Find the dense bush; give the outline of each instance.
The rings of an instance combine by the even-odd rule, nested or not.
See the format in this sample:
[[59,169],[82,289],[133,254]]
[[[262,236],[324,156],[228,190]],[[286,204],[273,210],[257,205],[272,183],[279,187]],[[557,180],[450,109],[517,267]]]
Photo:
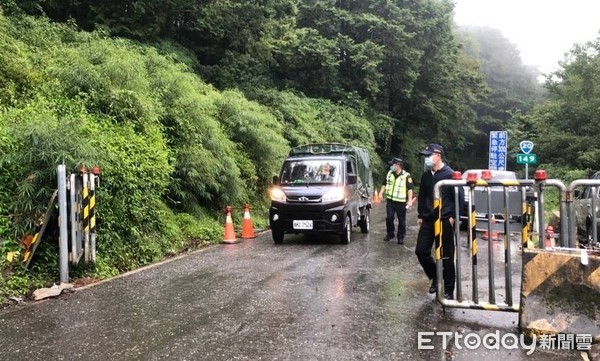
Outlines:
[[0,15],[0,83],[0,252],[0,304],[9,295],[23,295],[32,288],[55,281],[58,276],[58,251],[55,226],[49,226],[28,271],[5,258],[8,252],[23,252],[19,242],[23,235],[33,232],[56,187],[56,166],[64,163],[68,172],[76,172],[82,167],[100,166],[102,171],[96,193],[97,229],[97,264],[92,268],[81,263],[70,271],[73,277],[109,277],[184,251],[220,241],[222,236],[223,208],[227,205],[238,207],[250,202],[257,229],[266,227],[267,188],[291,146],[305,143],[331,141],[355,144],[369,149],[378,163],[373,132],[369,121],[351,108],[289,92],[257,91],[253,100],[236,90],[218,91],[194,74],[195,60],[175,44],[161,43],[155,47],[121,39],[109,39],[100,32],[90,33],[80,32],[71,24],[58,24],[30,17],[7,18]]
[[289,91],[277,91],[270,89],[255,89],[246,96],[266,106],[283,126],[283,135],[289,142],[291,146],[323,142],[337,142],[359,146],[369,150],[375,175],[380,175],[388,166],[384,166],[377,152],[375,138],[373,128],[378,129],[379,132],[384,133],[386,128],[391,132],[391,125],[384,120],[389,118],[383,117],[359,115],[357,111],[349,107],[335,104],[327,100],[309,98],[303,95]]
[[269,113],[268,109],[246,99],[241,93],[233,91],[226,91],[217,103],[219,121],[225,129],[230,139],[235,143],[242,158],[237,160],[241,171],[247,181],[246,187],[251,193],[264,193],[266,186],[272,181],[272,175],[278,171],[282,160],[287,154],[289,147],[288,141],[282,136],[283,127],[273,115]]

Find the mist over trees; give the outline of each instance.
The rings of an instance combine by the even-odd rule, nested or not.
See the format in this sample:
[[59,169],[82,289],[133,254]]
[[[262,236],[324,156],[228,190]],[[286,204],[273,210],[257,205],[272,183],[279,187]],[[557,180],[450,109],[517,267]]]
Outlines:
[[[485,95],[471,104],[477,115],[477,130],[472,139],[472,144],[467,148],[472,151],[464,153],[468,157],[466,164],[471,164],[470,168],[487,168],[487,157],[489,132],[497,130],[511,130],[511,120],[517,115],[527,114],[535,105],[543,101],[545,92],[543,86],[536,81],[540,73],[537,69],[522,64],[517,47],[508,40],[499,30],[485,27],[461,27],[458,31],[458,36],[461,40],[465,53],[479,62],[479,67],[486,85]],[[510,149],[515,153],[519,151],[518,144],[522,139],[509,132]],[[514,169],[516,165],[513,153],[509,158],[509,167]],[[478,163],[480,166],[471,166]]]

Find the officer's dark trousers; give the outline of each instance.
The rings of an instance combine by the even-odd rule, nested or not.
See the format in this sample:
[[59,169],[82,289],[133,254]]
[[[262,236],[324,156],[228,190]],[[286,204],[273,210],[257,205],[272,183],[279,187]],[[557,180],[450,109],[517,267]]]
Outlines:
[[[417,238],[417,243],[415,252],[422,267],[429,279],[436,278],[436,264],[432,254],[432,249],[435,243],[434,221],[423,221],[421,225]],[[453,292],[455,287],[455,274],[454,253],[455,249],[454,240],[454,228],[448,220],[442,220],[442,257],[444,285],[445,291],[449,293]]]
[[405,236],[406,230],[406,202],[395,202],[387,199],[386,204],[386,224],[387,238],[394,238],[394,216],[396,215],[398,219],[397,240],[403,240]]

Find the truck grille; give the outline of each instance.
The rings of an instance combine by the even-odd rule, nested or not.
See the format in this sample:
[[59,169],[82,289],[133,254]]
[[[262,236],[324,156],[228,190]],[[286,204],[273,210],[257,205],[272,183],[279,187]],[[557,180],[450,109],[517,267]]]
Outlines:
[[288,196],[287,198],[287,202],[294,203],[316,203],[321,201],[321,196],[308,196],[302,195],[304,196]]
[[284,218],[288,219],[307,220],[305,219],[317,220],[321,220],[325,219],[325,213],[318,211],[313,212],[307,211],[300,211],[302,212],[287,213],[283,213]]

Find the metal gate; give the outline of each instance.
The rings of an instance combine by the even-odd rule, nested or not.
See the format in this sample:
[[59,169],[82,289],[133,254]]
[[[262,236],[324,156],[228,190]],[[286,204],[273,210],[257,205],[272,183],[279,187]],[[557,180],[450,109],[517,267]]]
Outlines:
[[[571,247],[575,244],[567,234],[568,222],[567,188],[560,180],[547,179],[545,171],[537,171],[533,180],[491,180],[484,171],[480,180],[476,174],[467,174],[467,179],[462,180],[460,172],[456,172],[452,180],[444,180],[437,183],[434,189],[435,237],[435,257],[437,269],[437,299],[443,306],[448,307],[514,312],[519,312],[519,305],[513,298],[513,286],[512,253],[510,241],[511,234],[508,210],[509,200],[508,187],[517,187],[521,193],[521,213],[518,220],[521,224],[520,245],[521,252],[531,245],[533,224],[532,209],[538,208],[536,223],[539,231],[535,233],[540,241],[539,248],[545,249],[544,235],[545,225],[544,192],[547,187],[556,187],[561,193],[559,242],[561,247]],[[479,241],[476,230],[476,219],[473,203],[469,201],[468,215],[467,245],[470,257],[471,287],[472,291],[470,297],[463,293],[462,270],[463,262],[460,249],[462,240],[459,226],[455,227],[456,300],[452,300],[444,298],[443,269],[442,256],[441,187],[454,187],[455,205],[455,219],[460,219],[459,198],[458,187],[465,187],[469,193],[469,199],[473,199],[474,187],[484,187],[488,195],[487,269],[488,301],[482,301],[480,296],[481,290],[478,280],[480,268],[478,262],[480,258],[478,251]],[[494,254],[495,248],[492,226],[491,202],[489,189],[493,187],[502,187],[504,192],[504,231],[502,237],[502,251],[504,255],[504,280],[505,302],[496,301]],[[532,208],[532,199],[526,194],[533,192],[537,195]]]

